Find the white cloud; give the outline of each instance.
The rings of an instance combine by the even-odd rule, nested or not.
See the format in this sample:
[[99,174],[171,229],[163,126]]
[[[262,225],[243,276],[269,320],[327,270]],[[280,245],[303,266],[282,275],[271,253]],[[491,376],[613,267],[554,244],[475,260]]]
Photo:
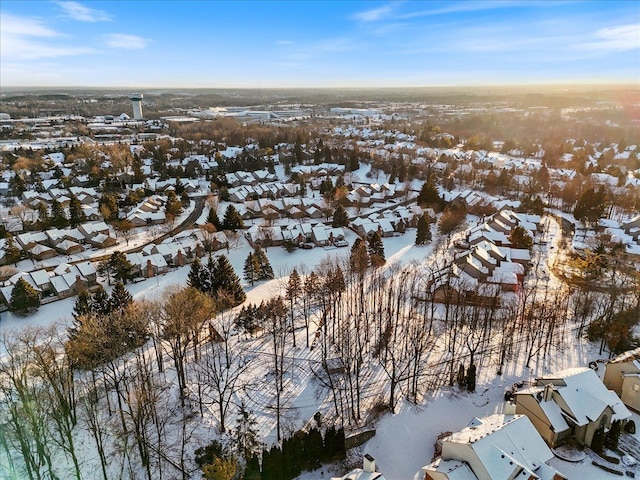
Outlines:
[[622,25],[614,27],[603,28],[595,32],[595,40],[578,44],[578,48],[582,49],[593,50],[623,51],[636,49],[640,48],[640,24],[636,24]]
[[377,8],[367,10],[356,13],[353,18],[359,21],[366,22],[374,22],[385,18],[394,10],[395,6],[393,3]]
[[127,34],[115,33],[105,35],[105,39],[104,42],[106,46],[113,48],[129,49],[132,50],[146,48],[150,42],[150,40],[139,36]]
[[43,58],[50,58],[79,55],[93,52],[94,50],[88,47],[73,45],[68,45],[61,41],[64,35],[48,27],[39,18],[17,16],[3,12],[0,16],[0,56],[3,61],[12,60],[31,60]]
[[58,1],[56,5],[60,6],[68,17],[78,21],[87,22],[94,22],[107,21],[111,20],[111,16],[104,11],[92,9],[75,1]]
[[0,24],[2,33],[8,33],[14,35],[18,35],[42,37],[54,37],[60,35],[58,33],[43,24],[42,20],[37,18],[17,16],[3,11],[0,15]]

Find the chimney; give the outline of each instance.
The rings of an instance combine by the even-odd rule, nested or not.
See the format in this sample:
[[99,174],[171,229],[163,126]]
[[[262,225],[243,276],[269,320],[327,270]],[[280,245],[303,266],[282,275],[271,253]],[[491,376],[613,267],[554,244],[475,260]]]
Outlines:
[[154,276],[154,272],[152,262],[151,264],[151,260],[147,260],[146,266],[147,270],[147,277],[150,278]]
[[550,383],[545,385],[544,389],[543,398],[544,401],[551,401],[553,394],[553,384]]
[[177,266],[183,266],[184,264],[184,258],[182,250],[181,249],[177,251],[177,256],[176,260]]
[[363,471],[367,473],[374,473],[376,470],[375,459],[369,454],[365,454],[363,460]]

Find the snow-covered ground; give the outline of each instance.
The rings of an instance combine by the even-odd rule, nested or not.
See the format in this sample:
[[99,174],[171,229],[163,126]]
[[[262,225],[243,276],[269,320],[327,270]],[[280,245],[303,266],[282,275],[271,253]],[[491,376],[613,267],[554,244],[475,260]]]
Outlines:
[[[398,406],[396,414],[383,416],[376,425],[377,435],[361,448],[362,453],[368,453],[375,457],[378,467],[388,480],[423,479],[420,469],[431,461],[436,436],[443,431],[456,431],[464,427],[476,416],[502,412],[504,389],[519,380],[527,380],[565,368],[585,365],[599,357],[590,345],[575,339],[569,328],[564,333],[565,337],[552,358],[538,358],[532,361],[531,368],[525,368],[522,360],[508,362],[500,376],[496,374],[496,365],[481,365],[476,393],[461,392],[456,388],[441,388],[417,405],[402,401]],[[315,412],[330,410],[330,399],[319,397],[311,382],[313,375],[310,365],[319,360],[319,349],[312,351],[299,347],[289,352],[293,364],[304,365],[286,382],[283,402],[288,406],[283,416],[288,428],[300,428]],[[350,248],[317,248],[287,253],[282,247],[269,247],[266,252],[277,278],[267,282],[261,282],[252,287],[245,285],[248,303],[258,303],[282,291],[284,278],[295,266],[299,271],[308,273],[329,257],[340,257],[349,255]],[[75,298],[70,298],[43,306],[30,317],[17,317],[10,313],[3,313],[0,323],[0,332],[52,324],[69,325]],[[433,254],[434,244],[419,248],[414,245],[415,230],[410,229],[403,235],[383,239],[388,265],[422,262]],[[185,284],[189,269],[187,265],[162,275],[127,286],[135,298],[160,298],[167,286]],[[268,443],[275,439],[275,424],[273,412],[268,409],[273,400],[265,390],[259,388],[247,393],[258,419],[258,429]],[[553,464],[571,479],[578,478],[608,479],[615,477],[587,464],[567,464],[559,460]],[[244,262],[251,248],[243,236],[232,239],[230,251],[217,252],[227,255],[236,272],[241,275]],[[303,479],[325,478],[338,473],[333,466],[318,472],[304,474]],[[259,355],[264,338],[243,342],[242,347]],[[545,274],[551,275],[545,267],[549,263],[553,263],[553,254],[543,245],[541,264]],[[556,245],[557,225],[551,221],[547,245]],[[210,419],[201,421],[205,430],[216,426],[215,418],[212,414]],[[304,345],[304,332],[301,328],[297,333],[298,345]],[[259,379],[268,374],[267,370],[251,372]],[[355,239],[355,233],[345,230],[350,245]]]

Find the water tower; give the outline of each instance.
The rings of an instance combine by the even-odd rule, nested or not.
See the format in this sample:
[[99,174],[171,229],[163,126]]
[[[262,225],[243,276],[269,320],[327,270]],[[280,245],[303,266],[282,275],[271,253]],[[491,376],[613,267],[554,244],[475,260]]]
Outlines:
[[140,94],[131,94],[129,97],[132,103],[133,113],[135,120],[143,120],[142,106],[141,102],[143,98],[143,94],[139,93]]

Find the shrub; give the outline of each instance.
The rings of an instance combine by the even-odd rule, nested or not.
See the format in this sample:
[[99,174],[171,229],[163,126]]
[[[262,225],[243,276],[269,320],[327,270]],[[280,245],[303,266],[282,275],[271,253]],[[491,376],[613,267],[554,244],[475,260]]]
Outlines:
[[635,423],[633,420],[629,420],[626,424],[624,428],[625,433],[634,434],[636,433],[636,428]]

